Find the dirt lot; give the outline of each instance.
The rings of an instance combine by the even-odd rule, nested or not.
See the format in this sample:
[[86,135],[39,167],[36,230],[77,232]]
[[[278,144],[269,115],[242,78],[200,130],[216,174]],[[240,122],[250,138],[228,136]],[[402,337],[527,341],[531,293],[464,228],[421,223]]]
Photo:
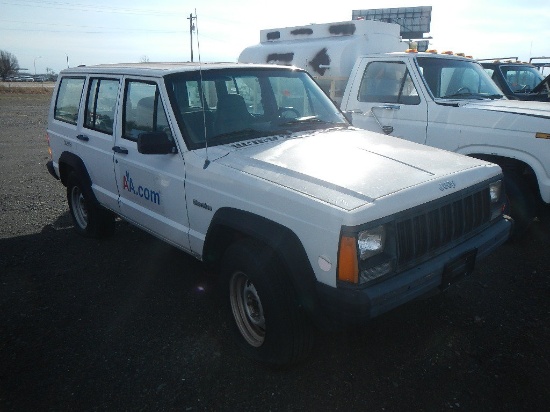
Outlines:
[[443,294],[409,304],[382,316],[363,328],[333,334],[319,333],[313,353],[305,362],[290,370],[271,370],[242,358],[228,336],[227,329],[211,289],[212,275],[197,261],[121,221],[113,238],[101,242],[80,237],[72,230],[62,185],[50,177],[44,166],[48,158],[44,132],[49,94],[0,94],[0,411],[77,410],[197,410],[346,411],[435,411],[456,410],[479,411],[548,411],[550,407],[550,270],[548,252],[550,228],[536,221],[527,237],[516,244],[507,244],[479,265],[473,275]]

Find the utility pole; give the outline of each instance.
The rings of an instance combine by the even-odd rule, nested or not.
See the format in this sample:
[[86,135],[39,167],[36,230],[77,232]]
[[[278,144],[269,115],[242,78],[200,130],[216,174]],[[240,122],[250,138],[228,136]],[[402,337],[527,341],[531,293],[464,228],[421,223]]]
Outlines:
[[190,29],[190,44],[191,58],[191,62],[193,62],[193,31],[195,30],[195,26],[193,22],[193,20],[196,20],[196,14],[194,17],[192,13],[191,13],[188,18],[188,19],[190,22],[190,26],[189,31]]

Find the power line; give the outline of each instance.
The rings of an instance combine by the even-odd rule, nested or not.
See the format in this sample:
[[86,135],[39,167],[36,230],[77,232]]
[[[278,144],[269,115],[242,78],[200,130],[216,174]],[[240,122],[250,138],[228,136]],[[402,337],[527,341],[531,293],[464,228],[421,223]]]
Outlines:
[[84,4],[49,1],[22,0],[17,2],[4,1],[0,1],[0,4],[3,4],[15,6],[32,7],[51,8],[59,9],[59,8],[78,11],[87,11],[105,13],[132,14],[141,15],[170,16],[178,12],[173,10],[169,11],[160,11],[157,9],[138,9],[114,7],[96,6]]
[[[108,31],[96,31],[99,33],[105,32],[106,33],[110,32],[125,31],[134,31],[154,33],[185,33],[185,30],[161,30],[138,28],[115,28],[99,26],[66,25],[54,24],[55,23],[32,22],[19,21],[7,20],[0,19],[0,22],[14,23],[18,24],[39,25],[59,27],[75,28],[77,32],[87,32],[81,29],[105,29]],[[47,32],[71,32],[71,30],[58,30],[36,29],[12,28],[0,27],[0,30],[21,31],[29,31],[38,32],[42,31]]]

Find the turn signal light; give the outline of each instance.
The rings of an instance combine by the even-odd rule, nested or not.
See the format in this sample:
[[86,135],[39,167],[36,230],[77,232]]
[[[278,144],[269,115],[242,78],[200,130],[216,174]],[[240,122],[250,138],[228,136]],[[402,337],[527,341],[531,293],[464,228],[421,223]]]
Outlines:
[[357,240],[353,237],[341,236],[340,247],[338,258],[338,280],[356,284],[358,283],[358,277],[359,273],[358,269],[357,246]]
[[50,145],[50,139],[48,133],[46,133],[46,139],[48,147],[48,151],[50,158],[51,160],[52,158],[52,151]]

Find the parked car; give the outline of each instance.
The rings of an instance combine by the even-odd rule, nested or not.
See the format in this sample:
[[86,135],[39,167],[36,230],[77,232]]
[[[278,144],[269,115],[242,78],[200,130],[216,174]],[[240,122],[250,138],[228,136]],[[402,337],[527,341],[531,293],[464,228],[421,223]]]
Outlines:
[[210,265],[219,276],[230,326],[240,347],[249,357],[272,364],[290,364],[302,358],[312,346],[312,325],[332,327],[346,323],[362,323],[422,295],[445,288],[471,272],[477,260],[486,256],[509,238],[512,222],[503,213],[505,195],[501,167],[489,162],[352,127],[306,71],[291,67],[243,64],[156,64],[77,67],[61,71],[50,105],[47,132],[52,158],[47,165],[48,171],[66,186],[68,204],[76,232],[88,237],[110,236],[115,228],[115,214]]
[[538,69],[533,65],[515,60],[509,58],[505,59],[484,59],[478,60],[483,67],[493,80],[499,87],[507,98],[515,100],[544,101],[550,101],[550,94],[549,76],[544,77]]

